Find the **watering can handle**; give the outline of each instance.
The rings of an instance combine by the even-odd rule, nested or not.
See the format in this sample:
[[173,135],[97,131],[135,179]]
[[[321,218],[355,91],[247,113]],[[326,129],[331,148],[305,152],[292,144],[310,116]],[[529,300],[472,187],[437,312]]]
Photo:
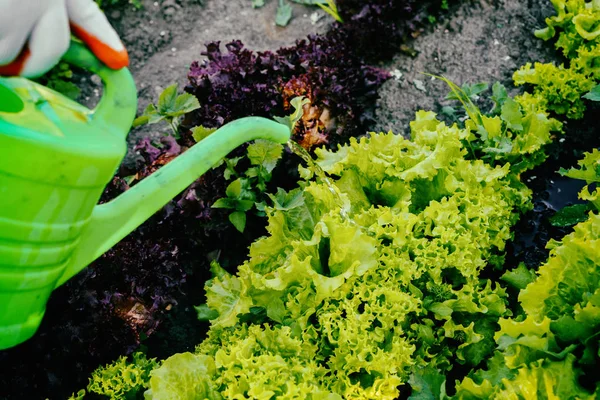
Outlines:
[[111,69],[105,65],[98,59],[94,55],[82,42],[72,38],[69,48],[63,57],[63,60],[72,65],[79,67],[96,74],[101,78],[104,84],[103,95],[93,112],[93,119],[112,128],[109,132],[123,132],[123,139],[130,130],[132,122],[135,117],[137,110],[137,91],[133,77],[127,68],[116,70]]

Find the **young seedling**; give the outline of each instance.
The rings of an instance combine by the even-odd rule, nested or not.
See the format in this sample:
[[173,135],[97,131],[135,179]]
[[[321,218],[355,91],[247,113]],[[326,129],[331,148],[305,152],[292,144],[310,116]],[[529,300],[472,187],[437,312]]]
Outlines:
[[74,100],[77,99],[81,92],[78,86],[74,84],[71,80],[73,76],[73,72],[70,65],[65,62],[61,62],[44,75],[35,81],[64,95]]
[[177,96],[177,84],[173,84],[165,89],[160,95],[157,105],[149,104],[141,116],[135,119],[133,125],[135,127],[147,124],[155,124],[165,120],[168,123],[175,137],[178,137],[178,132],[181,116],[197,109],[201,106],[198,101],[193,95],[186,93]]
[[[212,207],[217,208],[228,209],[232,211],[229,215],[229,220],[239,232],[244,233],[248,212],[254,209],[257,215],[264,216],[264,211],[268,197],[266,193],[267,185],[271,180],[272,173],[283,153],[283,146],[267,140],[257,140],[248,146],[245,156],[250,163],[250,167],[243,172],[238,172],[236,169],[244,157],[238,157],[229,159],[225,158],[217,167],[225,164],[224,176],[226,180],[234,179],[226,189],[226,197],[217,200]],[[274,117],[277,121],[288,126],[293,131],[296,124],[303,116],[303,106],[311,101],[303,97],[298,97],[290,100],[294,111],[290,116],[282,117]],[[193,134],[196,141],[213,132],[200,126]]]
[[325,3],[316,3],[318,6],[330,15],[338,22],[343,23],[343,21],[339,14],[336,3],[332,0],[325,0]]
[[[293,9],[290,3],[293,2],[298,4],[318,6],[334,18],[338,22],[342,23],[343,21],[339,14],[336,3],[332,0],[278,0],[278,5],[276,13],[275,22],[278,26],[287,26],[293,15]],[[265,4],[265,0],[252,0],[252,8],[262,8]]]

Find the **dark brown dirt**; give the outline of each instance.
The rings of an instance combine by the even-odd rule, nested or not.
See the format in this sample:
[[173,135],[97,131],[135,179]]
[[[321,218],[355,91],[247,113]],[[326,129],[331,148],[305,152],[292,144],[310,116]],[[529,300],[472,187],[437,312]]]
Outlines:
[[378,104],[377,123],[373,130],[386,132],[391,130],[397,133],[408,133],[410,121],[414,118],[414,113],[420,109],[437,111],[446,104],[443,100],[449,91],[447,85],[439,80],[433,80],[422,73],[445,76],[458,85],[479,83],[500,81],[508,88],[512,87],[512,73],[527,62],[535,61],[548,62],[556,59],[556,53],[550,44],[544,43],[533,36],[533,31],[544,25],[544,18],[554,12],[548,0],[484,0],[486,1],[465,2],[447,22],[437,28],[433,33],[416,38],[413,48],[418,54],[413,58],[400,54],[385,68],[402,73],[400,79],[388,81],[380,91],[381,99]]

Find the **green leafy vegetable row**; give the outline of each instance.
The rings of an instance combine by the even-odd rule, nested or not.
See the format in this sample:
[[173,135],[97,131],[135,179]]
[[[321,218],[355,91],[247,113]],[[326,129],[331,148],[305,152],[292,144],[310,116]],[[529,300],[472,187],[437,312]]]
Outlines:
[[523,100],[537,107],[543,107],[560,115],[575,119],[582,118],[585,107],[582,97],[593,99],[598,95],[591,91],[597,84],[600,78],[600,3],[596,0],[588,2],[583,0],[550,0],[555,8],[557,15],[546,19],[547,27],[536,31],[536,36],[545,40],[550,40],[558,36],[555,45],[568,60],[568,65],[560,65],[536,63],[533,66],[529,63],[515,73],[513,78],[517,85],[529,84],[535,87],[532,96],[526,96]]
[[[280,191],[272,197],[274,207],[267,207],[270,235],[252,245],[248,262],[241,266],[236,277],[213,265],[214,279],[207,284],[208,303],[198,309],[201,318],[213,318],[209,339],[199,346],[197,354],[176,355],[154,372],[146,396],[157,399],[174,394],[172,387],[181,388],[183,398],[229,398],[241,393],[254,398],[269,397],[310,398],[308,393],[336,398],[396,398],[399,385],[419,381],[423,367],[451,371],[457,365],[478,366],[493,350],[493,338],[498,318],[509,315],[504,288],[479,278],[482,270],[502,266],[502,251],[519,213],[528,209],[529,190],[520,183],[501,152],[490,152],[489,164],[475,158],[472,148],[484,148],[481,135],[473,134],[479,124],[496,124],[496,136],[509,142],[516,153],[531,154],[547,141],[556,124],[543,113],[532,113],[504,98],[497,100],[498,115],[483,115],[474,108],[469,109],[481,119],[464,129],[439,123],[433,113],[420,112],[412,125],[412,142],[392,134],[374,135],[340,148],[337,152],[319,151],[319,167],[302,169],[306,182],[290,193]],[[309,181],[320,168],[334,178],[336,186],[330,187],[325,180]],[[526,129],[515,121],[536,120],[538,129]],[[539,145],[534,149],[516,145],[526,139]],[[247,361],[238,357],[247,353]]]
[[[269,235],[251,245],[249,261],[241,265],[235,277],[214,264],[214,277],[207,285],[207,304],[199,309],[201,317],[213,318],[209,338],[198,347],[196,354],[176,355],[172,360],[185,357],[196,360],[192,363],[171,363],[153,371],[147,398],[163,398],[177,394],[185,398],[232,398],[239,395],[254,398],[350,398],[395,399],[399,394],[398,388],[426,365],[448,371],[457,363],[476,367],[493,351],[492,337],[498,318],[509,315],[504,288],[479,279],[484,269],[502,265],[502,252],[520,212],[528,209],[529,190],[513,176],[508,165],[493,167],[480,160],[469,160],[463,140],[468,141],[468,131],[437,122],[433,113],[420,112],[413,124],[413,139],[409,141],[391,133],[355,140],[335,152],[319,151],[318,165],[336,182],[331,186],[319,178],[302,182],[300,188],[288,193],[281,191],[273,196],[275,207],[267,207]],[[301,171],[308,180],[317,170],[309,167]],[[202,375],[199,370],[212,371]]]
[[[513,317],[499,319],[500,330],[495,333],[496,351],[485,369],[475,370],[456,386],[456,397],[463,399],[516,399],[520,398],[593,399],[600,395],[600,384],[597,373],[600,362],[600,240],[599,189],[592,187],[600,181],[600,154],[597,149],[585,154],[579,165],[580,169],[560,170],[561,175],[587,182],[579,196],[589,204],[569,207],[554,217],[554,224],[565,226],[580,221],[572,233],[559,242],[551,241],[548,245],[551,257],[535,274],[522,264],[516,269],[505,273],[502,278],[518,292],[519,309]],[[535,34],[547,40],[558,34],[556,45],[570,61],[569,67],[538,63],[532,71],[529,65],[515,74],[515,82],[536,84],[533,96],[523,95],[524,100],[571,118],[580,118],[585,110],[584,98],[595,101],[598,87],[585,94],[597,84],[600,59],[600,2],[552,0],[558,15],[547,19],[548,27]],[[444,382],[445,378],[435,370],[429,377],[429,381]]]
[[[473,372],[457,386],[457,397],[462,398],[489,398],[500,399],[515,398],[595,399],[600,392],[600,382],[597,374],[600,358],[600,215],[591,213],[588,221],[577,225],[572,233],[559,242],[548,243],[551,250],[549,261],[541,267],[532,282],[524,286],[532,277],[524,267],[512,272],[513,283],[523,288],[519,295],[519,301],[524,313],[514,318],[499,319],[500,330],[494,336],[498,349],[485,370]],[[596,392],[592,394],[582,387],[580,381]]]
[[[516,222],[520,213],[529,209],[530,191],[520,182],[508,163],[500,162],[504,154],[492,152],[488,163],[473,157],[472,148],[482,148],[481,135],[473,135],[476,123],[464,129],[437,121],[435,113],[421,111],[412,125],[412,141],[393,134],[374,134],[333,151],[318,150],[318,165],[300,169],[304,180],[297,189],[272,195],[272,207],[266,207],[269,235],[252,244],[249,258],[234,277],[213,263],[214,278],[207,283],[207,304],[198,308],[199,316],[213,321],[209,337],[194,354],[175,355],[151,373],[147,397],[230,398],[237,394],[256,398],[287,397],[292,398],[397,398],[399,386],[418,378],[424,366],[450,372],[458,365],[476,367],[492,353],[498,318],[511,316],[503,287],[480,278],[483,271],[502,267],[504,244],[511,238],[510,226]],[[483,120],[498,125],[497,135],[508,140],[516,151],[527,154],[528,148],[516,146],[522,139],[538,137],[539,131],[510,125],[509,117],[479,115]],[[546,141],[555,124],[542,113],[531,114],[516,104],[511,118],[535,119]],[[498,109],[506,108],[507,98],[498,103]]]

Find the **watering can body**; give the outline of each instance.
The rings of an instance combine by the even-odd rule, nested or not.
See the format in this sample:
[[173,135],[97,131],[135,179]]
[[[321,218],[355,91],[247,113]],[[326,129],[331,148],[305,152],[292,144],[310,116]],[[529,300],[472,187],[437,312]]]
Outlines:
[[285,143],[290,137],[289,128],[270,120],[250,117],[226,125],[176,159],[111,202],[97,206],[100,196],[126,154],[126,136],[137,111],[137,93],[133,79],[128,70],[113,71],[102,65],[83,45],[73,43],[66,56],[65,60],[99,74],[105,84],[103,96],[95,110],[90,110],[51,90],[23,78],[0,78],[0,350],[15,346],[33,336],[39,327],[52,291],[93,261],[146,220],[237,146],[249,140],[263,138]]

